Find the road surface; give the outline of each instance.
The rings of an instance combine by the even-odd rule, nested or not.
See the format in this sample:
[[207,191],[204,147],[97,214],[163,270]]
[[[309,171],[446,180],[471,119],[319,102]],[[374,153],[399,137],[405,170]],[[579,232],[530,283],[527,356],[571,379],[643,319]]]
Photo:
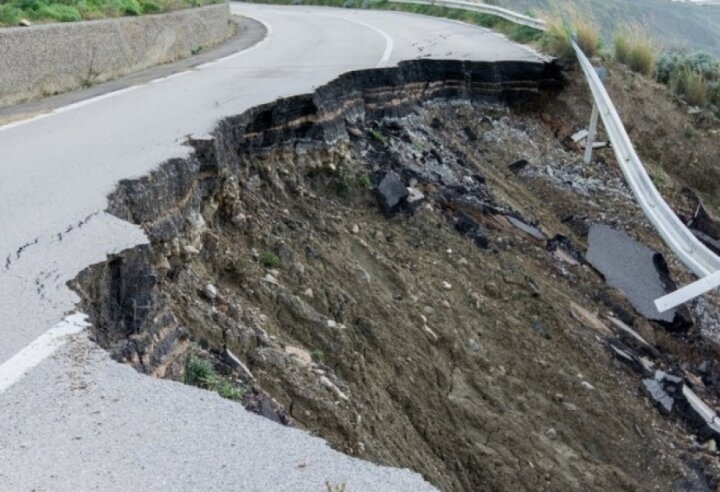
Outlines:
[[108,359],[82,332],[69,339],[60,335],[81,331],[84,325],[74,313],[77,296],[64,285],[86,266],[104,260],[107,255],[146,242],[142,230],[105,213],[106,197],[120,179],[142,176],[169,158],[187,155],[184,136],[208,134],[217,120],[280,97],[307,92],[349,70],[392,65],[402,60],[423,57],[484,60],[537,58],[534,53],[486,30],[451,21],[400,13],[233,4],[233,11],[260,21],[268,29],[264,40],[234,55],[168,77],[86,99],[42,116],[0,127],[0,419],[0,487],[4,490],[179,490],[323,490],[325,481],[348,484],[348,490],[425,490],[431,487],[413,472],[375,466],[334,452],[322,441],[297,430],[280,427],[210,393],[176,383],[150,379]]

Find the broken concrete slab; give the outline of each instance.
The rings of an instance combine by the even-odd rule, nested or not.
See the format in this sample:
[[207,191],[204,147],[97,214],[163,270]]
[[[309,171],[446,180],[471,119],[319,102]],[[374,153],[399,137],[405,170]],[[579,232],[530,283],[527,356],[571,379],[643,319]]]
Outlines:
[[643,386],[646,392],[660,412],[668,416],[672,411],[674,402],[673,398],[665,391],[661,383],[654,379],[643,379]]
[[611,325],[616,329],[623,340],[635,347],[648,352],[655,357],[658,355],[658,351],[646,340],[639,334],[622,321],[612,316],[606,316],[606,319],[610,321]]
[[582,129],[577,132],[571,136],[572,141],[576,143],[580,142],[582,140],[588,139],[587,138],[590,132],[586,129]]
[[700,436],[707,438],[720,439],[720,418],[715,410],[713,410],[686,385],[682,386],[682,400],[679,407],[685,417],[691,424],[695,426]]
[[516,228],[520,230],[529,236],[540,241],[544,241],[548,238],[536,227],[529,224],[517,218],[510,215],[505,215],[506,219]]
[[600,319],[597,315],[592,313],[586,309],[571,301],[570,305],[571,313],[575,319],[587,327],[592,329],[605,337],[612,337],[613,333]]
[[609,343],[608,345],[610,349],[613,356],[622,362],[628,364],[630,367],[639,372],[641,371],[641,367],[639,362],[635,355],[631,352],[612,343]]

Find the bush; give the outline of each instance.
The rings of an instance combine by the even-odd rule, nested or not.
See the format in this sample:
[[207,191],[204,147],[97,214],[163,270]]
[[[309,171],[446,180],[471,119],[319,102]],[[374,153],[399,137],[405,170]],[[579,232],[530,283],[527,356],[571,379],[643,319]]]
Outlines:
[[191,355],[187,360],[184,383],[215,392],[224,398],[232,400],[241,400],[245,393],[242,389],[235,386],[230,382],[217,374],[211,362]]
[[701,52],[690,53],[678,52],[665,53],[658,59],[656,67],[656,76],[658,81],[668,85],[671,91],[677,95],[684,98],[689,104],[703,106],[720,103],[720,62],[707,53]]
[[6,26],[17,25],[20,20],[25,17],[33,20],[69,22],[127,15],[136,16],[151,13],[175,10],[188,7],[193,7],[217,3],[223,0],[49,0],[0,0],[0,26]]
[[261,264],[266,268],[275,268],[280,265],[280,261],[279,257],[272,252],[268,251],[261,254],[259,259]]
[[719,78],[720,68],[720,62],[707,53],[700,51],[691,54],[680,52],[672,52],[663,54],[658,60],[656,66],[657,80],[668,85],[674,75],[684,70],[690,70],[700,74],[707,80],[715,80]]
[[5,25],[10,26],[17,25],[22,18],[22,14],[21,10],[14,6],[9,4],[0,4],[0,25]]
[[630,69],[638,73],[648,76],[652,75],[655,68],[655,62],[656,54],[652,38],[641,28],[636,26],[632,27],[625,26],[616,31],[613,38],[613,51],[615,60],[620,63],[627,65]]

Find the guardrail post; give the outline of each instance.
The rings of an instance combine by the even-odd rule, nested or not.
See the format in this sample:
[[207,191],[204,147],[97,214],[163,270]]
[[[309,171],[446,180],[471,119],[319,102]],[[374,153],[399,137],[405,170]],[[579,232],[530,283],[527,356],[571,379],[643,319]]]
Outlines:
[[597,104],[593,103],[593,107],[592,112],[588,134],[585,145],[584,164],[590,164],[592,157],[592,152],[596,134],[599,115],[599,110]]

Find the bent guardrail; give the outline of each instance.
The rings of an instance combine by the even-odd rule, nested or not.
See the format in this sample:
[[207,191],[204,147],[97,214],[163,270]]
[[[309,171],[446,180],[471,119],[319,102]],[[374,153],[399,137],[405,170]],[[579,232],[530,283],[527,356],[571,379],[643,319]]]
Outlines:
[[[657,309],[662,312],[672,308],[720,285],[720,259],[687,228],[661,196],[646,171],[605,88],[590,61],[573,39],[572,47],[585,76],[619,165],[631,190],[646,216],[666,243],[684,265],[697,276],[700,280],[655,301]],[[412,3],[434,5],[468,10],[500,16],[507,20],[543,31],[547,29],[545,22],[500,7],[459,0],[392,0],[399,3]]]
[[[701,242],[681,221],[659,193],[645,169],[606,90],[590,61],[573,39],[571,44],[589,85],[595,105],[598,110],[619,165],[631,190],[646,216],[666,243],[684,265],[697,276],[699,280],[655,301],[658,311],[663,312],[720,286],[720,258]],[[517,13],[501,7],[462,0],[390,0],[394,3],[429,5],[466,10],[494,15],[515,23],[543,31],[547,30],[546,23],[540,19]]]
[[[658,192],[637,154],[617,112],[609,96],[591,63],[576,43],[572,40],[572,45],[589,85],[619,165],[637,201],[650,221],[667,244],[685,266],[702,279],[720,270],[720,258],[702,243],[682,222]],[[656,303],[659,310],[663,311],[672,307],[673,299],[666,296]]]

